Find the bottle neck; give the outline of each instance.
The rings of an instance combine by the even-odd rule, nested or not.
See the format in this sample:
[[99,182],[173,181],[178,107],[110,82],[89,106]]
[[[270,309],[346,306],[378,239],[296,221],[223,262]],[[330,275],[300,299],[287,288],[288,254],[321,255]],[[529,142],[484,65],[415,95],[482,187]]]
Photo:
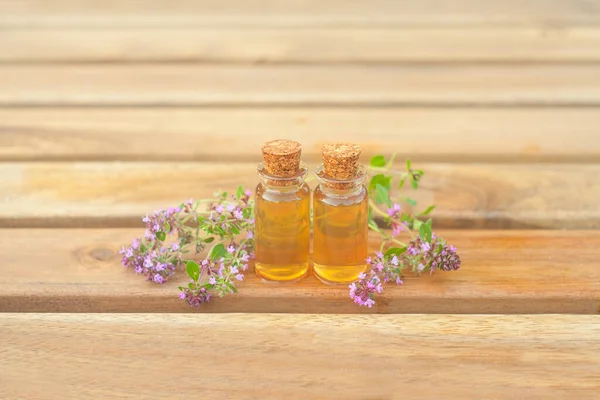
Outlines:
[[319,183],[319,187],[322,192],[332,196],[350,196],[358,194],[365,190],[363,183],[366,177],[366,169],[361,165],[354,176],[346,179],[334,179],[329,177],[325,174],[323,164],[317,167],[316,174]]
[[267,172],[263,163],[258,165],[257,170],[259,176],[262,184],[268,191],[291,192],[298,190],[304,183],[304,179],[307,173],[307,168],[305,165],[301,164],[298,172],[290,176],[278,176],[272,175]]

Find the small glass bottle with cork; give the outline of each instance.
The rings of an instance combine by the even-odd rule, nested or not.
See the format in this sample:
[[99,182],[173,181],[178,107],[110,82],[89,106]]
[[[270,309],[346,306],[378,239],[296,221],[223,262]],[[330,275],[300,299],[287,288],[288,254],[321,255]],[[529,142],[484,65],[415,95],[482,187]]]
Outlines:
[[304,179],[308,169],[300,162],[301,144],[290,140],[274,140],[264,144],[262,148],[263,161],[258,167],[258,173],[261,179],[256,190],[255,217],[255,236],[256,254],[255,267],[257,275],[263,280],[269,282],[294,282],[305,276],[310,269],[310,190]]
[[366,176],[366,168],[358,163],[361,152],[360,146],[350,143],[334,143],[325,145],[322,150],[323,164],[317,168],[316,174],[319,184],[314,191],[313,201],[314,205],[314,223],[313,266],[315,275],[326,284],[345,283],[356,280],[359,274],[367,269],[366,260],[368,249],[368,193],[363,183]]

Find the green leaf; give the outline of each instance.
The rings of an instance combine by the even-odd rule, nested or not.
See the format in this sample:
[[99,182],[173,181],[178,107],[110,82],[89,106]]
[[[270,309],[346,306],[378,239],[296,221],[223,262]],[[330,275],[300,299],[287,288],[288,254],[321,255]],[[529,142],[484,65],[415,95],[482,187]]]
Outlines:
[[423,216],[428,214],[435,209],[435,205],[432,205],[430,206],[424,211],[419,214],[419,215]]
[[413,229],[418,230],[420,230],[420,228],[423,223],[423,222],[417,219],[414,219],[413,222]]
[[191,290],[193,290],[195,285],[193,285],[195,284],[191,282],[188,284],[188,288]]
[[415,178],[411,176],[411,180],[410,178],[412,188],[414,189],[418,189],[418,180],[414,179]]
[[431,230],[432,228],[432,219],[430,218],[426,221],[426,225],[428,225]]
[[159,231],[160,232],[156,232],[156,237],[161,241],[165,241],[166,237],[166,236],[165,232]]
[[392,177],[390,176],[386,176],[382,174],[377,174],[372,177],[369,183],[369,188],[370,190],[374,190],[378,184],[389,190],[390,190]]
[[231,232],[236,235],[239,234],[240,234],[240,232],[239,228],[235,225],[231,225]]
[[252,211],[253,210],[249,208],[245,208],[242,213],[243,213],[244,218],[248,219],[249,218],[250,218]]
[[407,170],[410,171],[411,167],[411,161],[408,159],[406,162]]
[[416,174],[420,176],[424,175],[424,171],[420,170],[414,170],[412,171],[415,175]]
[[203,224],[206,220],[208,218],[199,215],[197,218],[197,220],[199,224]]
[[244,194],[244,190],[242,186],[241,185],[237,188],[236,197],[239,200]]
[[420,226],[419,231],[419,235],[424,242],[429,242],[431,241],[432,233],[431,227],[426,223],[422,223]]
[[227,192],[223,192],[221,195],[221,196],[223,199],[227,198],[228,193]]
[[385,167],[386,163],[387,163],[384,156],[380,155],[377,155],[370,159],[370,165],[374,167]]
[[171,230],[170,224],[167,222],[165,222],[165,232],[170,232]]
[[225,247],[221,242],[213,247],[210,254],[209,259],[213,261],[217,260],[224,256],[228,254],[228,253]]
[[405,198],[406,203],[413,207],[416,206],[417,202],[417,201],[413,199],[406,197],[408,198]]
[[211,243],[216,239],[213,237],[208,237],[204,239],[203,242],[206,243]]
[[198,280],[200,276],[200,269],[199,265],[195,262],[191,260],[185,262],[186,264],[186,271],[189,276],[194,282],[198,282]]
[[383,186],[377,183],[376,188],[376,201],[379,203],[385,203],[388,207],[392,207],[391,201],[389,197],[388,189]]
[[387,250],[385,254],[385,256],[389,257],[398,256],[407,251],[407,247],[405,246],[400,248],[398,247],[393,247]]

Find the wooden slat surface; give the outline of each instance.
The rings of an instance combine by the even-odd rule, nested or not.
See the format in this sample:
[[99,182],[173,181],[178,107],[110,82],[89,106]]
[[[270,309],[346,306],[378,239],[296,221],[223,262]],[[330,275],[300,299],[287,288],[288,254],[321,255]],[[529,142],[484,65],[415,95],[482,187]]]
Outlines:
[[16,161],[37,160],[145,160],[256,161],[260,144],[273,138],[284,137],[303,143],[303,159],[319,161],[321,146],[328,141],[350,141],[361,145],[365,162],[373,155],[398,153],[400,159],[409,158],[418,161],[559,161],[581,162],[600,161],[600,144],[599,140],[600,109],[592,108],[488,109],[452,108],[364,108],[360,110],[340,108],[265,108],[165,108],[44,108],[0,109],[0,160]]
[[206,62],[233,63],[321,63],[462,62],[600,62],[600,29],[593,27],[558,28],[542,27],[537,29],[531,28],[425,29],[321,29],[299,30],[265,29],[196,29],[192,28],[152,29],[109,28],[102,29],[71,28],[39,30],[24,28],[3,31],[0,37],[0,62],[60,63],[75,62]]
[[493,26],[566,26],[576,24],[594,24],[600,22],[600,7],[593,1],[555,0],[506,0],[501,2],[493,0],[427,0],[415,1],[375,0],[368,2],[357,0],[332,0],[325,2],[317,0],[275,1],[263,0],[228,1],[216,0],[183,0],[166,2],[161,0],[146,0],[133,2],[110,2],[95,0],[82,2],[77,0],[5,0],[0,2],[0,26],[11,27],[28,27],[73,26],[90,28],[97,27],[134,27],[195,26],[199,27],[230,26],[257,27],[274,26],[282,28],[360,26]]
[[[255,163],[0,163],[0,227],[44,227],[48,226],[81,227],[139,226],[140,217],[151,210],[179,204],[189,196],[197,199],[212,197],[215,190],[234,190],[240,184],[253,190],[258,181]],[[422,163],[417,166],[427,172],[419,190],[404,192],[419,200],[421,210],[434,203],[438,207],[433,215],[437,228],[600,228],[600,206],[598,199],[600,192],[600,164],[435,164]],[[256,153],[260,151],[257,143]]]
[[[155,286],[121,266],[118,250],[135,236],[143,234],[143,229],[90,229],[82,230],[60,229],[16,229],[0,231],[1,236],[9,239],[0,242],[0,252],[3,256],[0,278],[0,312],[237,312],[358,313],[566,313],[595,314],[600,312],[600,269],[596,250],[600,245],[600,231],[572,231],[440,231],[441,235],[457,246],[463,261],[461,269],[454,273],[437,273],[433,276],[415,277],[410,273],[404,286],[389,285],[377,308],[359,308],[351,302],[346,285],[326,287],[311,276],[297,284],[277,286],[262,284],[251,272],[237,294],[213,302],[197,309],[187,306],[177,298],[177,286],[187,281],[183,273],[178,273],[170,283]],[[374,236],[371,245],[372,252],[379,244]]]
[[600,105],[600,66],[591,65],[457,66],[280,66],[264,66],[258,67],[222,65],[110,65],[30,66],[4,66],[0,68],[0,106],[105,105],[119,106],[134,105],[169,106],[184,105],[328,105],[335,104],[347,106],[381,105],[469,105],[473,106],[558,105],[585,106]]
[[4,355],[0,368],[0,395],[4,400],[81,399],[134,399],[195,398],[201,393],[203,399],[308,399],[422,399],[441,398],[480,399],[521,398],[546,400],[563,398],[596,399],[600,384],[600,321],[594,316],[459,316],[453,315],[375,316],[223,315],[197,316],[175,315],[148,315],[2,314],[0,318],[0,354]]

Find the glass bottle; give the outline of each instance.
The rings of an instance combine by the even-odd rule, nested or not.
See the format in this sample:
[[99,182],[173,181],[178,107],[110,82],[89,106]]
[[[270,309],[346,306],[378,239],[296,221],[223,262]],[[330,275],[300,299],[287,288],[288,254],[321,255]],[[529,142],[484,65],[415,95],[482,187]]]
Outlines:
[[326,145],[323,150],[324,164],[318,167],[316,172],[319,183],[313,194],[314,219],[313,268],[316,276],[325,283],[330,284],[351,282],[357,279],[359,274],[367,269],[366,261],[368,250],[368,193],[363,183],[366,176],[366,169],[357,163],[361,148],[355,145],[345,143],[341,144]]
[[255,215],[256,273],[262,280],[270,282],[294,282],[305,276],[309,270],[310,224],[310,190],[304,179],[308,169],[300,163],[300,143],[286,140],[279,140],[266,143],[263,147],[264,162],[258,165],[258,173],[261,179],[256,189]]

